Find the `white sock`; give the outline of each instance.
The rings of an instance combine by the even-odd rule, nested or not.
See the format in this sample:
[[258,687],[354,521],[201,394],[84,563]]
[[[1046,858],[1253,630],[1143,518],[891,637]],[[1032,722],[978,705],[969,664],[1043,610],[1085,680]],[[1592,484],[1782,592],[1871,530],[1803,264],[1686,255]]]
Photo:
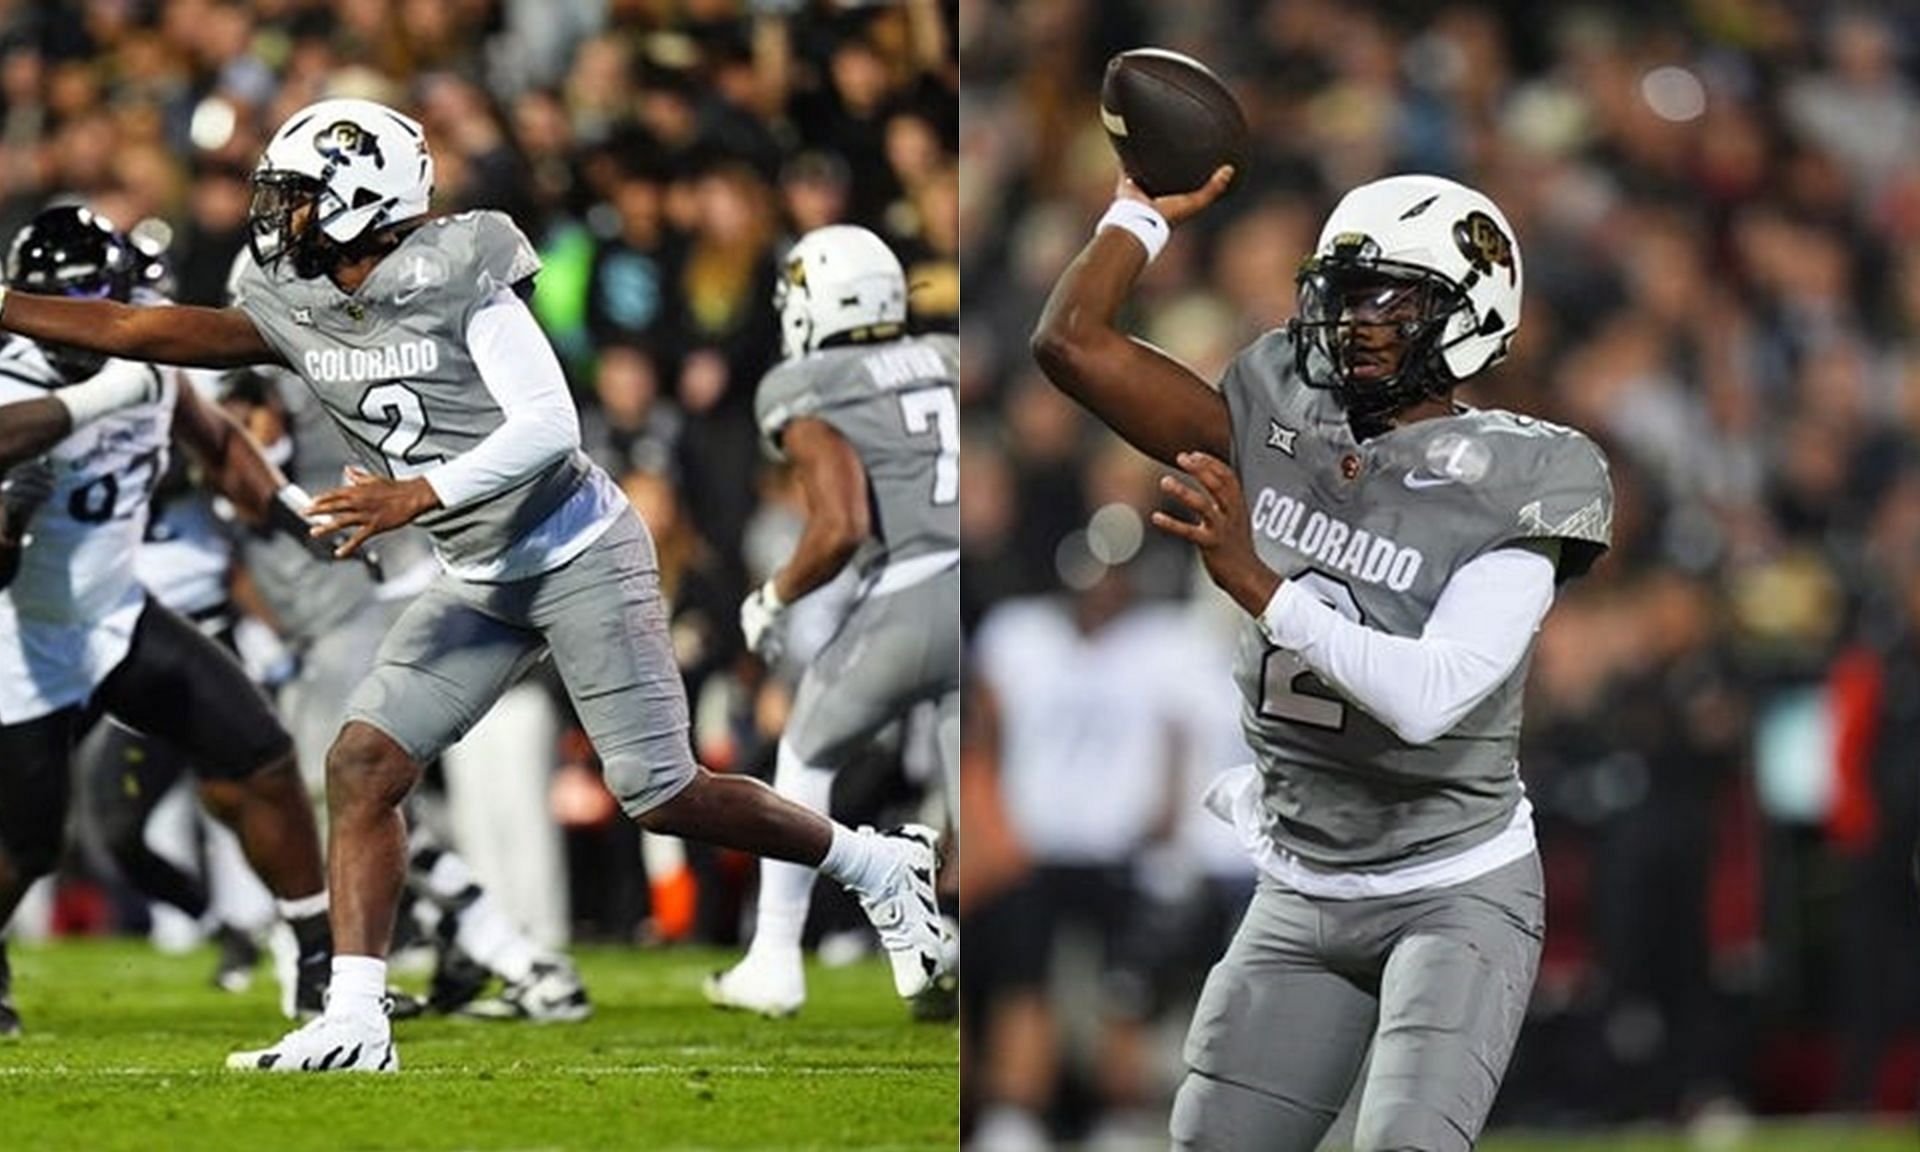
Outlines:
[[856,831],[834,821],[832,839],[818,871],[840,883],[857,895],[866,896],[878,891],[889,879],[895,864],[895,856],[885,846],[877,835]]
[[331,964],[331,975],[325,1011],[328,1016],[338,1018],[384,1016],[387,963],[383,958],[355,955],[334,955]]
[[531,942],[485,892],[457,913],[456,943],[473,958],[509,983],[527,979],[538,956]]
[[[748,955],[765,959],[778,957],[798,963],[816,870],[794,863],[762,858],[755,931]],[[785,739],[779,743],[774,788],[780,795],[815,812],[827,813],[834,772],[804,763]]]
[[277,900],[276,904],[281,917],[289,922],[327,913],[329,908],[328,892],[324,888],[317,893],[303,898]]

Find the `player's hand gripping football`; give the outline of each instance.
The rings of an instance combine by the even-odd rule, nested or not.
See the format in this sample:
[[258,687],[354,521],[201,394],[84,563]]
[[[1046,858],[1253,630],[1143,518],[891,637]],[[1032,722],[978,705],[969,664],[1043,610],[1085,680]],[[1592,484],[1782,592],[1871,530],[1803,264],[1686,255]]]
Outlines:
[[1171,474],[1161,477],[1161,491],[1199,517],[1193,522],[1156,510],[1150,518],[1155,527],[1195,544],[1212,581],[1255,617],[1263,613],[1282,579],[1257,556],[1243,492],[1235,473],[1224,462],[1206,452],[1190,451],[1178,454],[1175,462],[1198,483],[1198,488]]
[[319,494],[307,511],[314,524],[310,534],[317,537],[347,534],[332,552],[335,558],[351,557],[373,536],[405,526],[440,504],[437,494],[424,479],[417,477],[394,481],[350,466],[346,471],[347,485]]
[[1230,185],[1235,175],[1235,169],[1230,165],[1223,165],[1216,170],[1206,184],[1190,192],[1151,197],[1123,172],[1119,176],[1114,198],[1135,200],[1149,204],[1171,225],[1176,225],[1195,215],[1220,198]]

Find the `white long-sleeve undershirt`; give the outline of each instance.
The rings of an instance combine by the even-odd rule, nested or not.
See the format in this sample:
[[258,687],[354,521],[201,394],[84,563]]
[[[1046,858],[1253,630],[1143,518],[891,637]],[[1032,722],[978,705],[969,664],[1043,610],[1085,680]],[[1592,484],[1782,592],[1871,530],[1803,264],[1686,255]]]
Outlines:
[[467,346],[483,383],[504,414],[504,421],[471,449],[423,474],[447,509],[468,504],[509,487],[580,446],[581,436],[578,417],[559,361],[529,308],[509,289],[502,288],[472,314],[466,329]]
[[1314,673],[1410,744],[1426,744],[1444,735],[1515,670],[1553,601],[1555,564],[1535,550],[1508,546],[1478,556],[1450,576],[1419,638],[1395,636],[1348,619],[1310,592],[1290,581],[1283,582],[1262,614],[1262,625],[1273,644],[1295,652]]

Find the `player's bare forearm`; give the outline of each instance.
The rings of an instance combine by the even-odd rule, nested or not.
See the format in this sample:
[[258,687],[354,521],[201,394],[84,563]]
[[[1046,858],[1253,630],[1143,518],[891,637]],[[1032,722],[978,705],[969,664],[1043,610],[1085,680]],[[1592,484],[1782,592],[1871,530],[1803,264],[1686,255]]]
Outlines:
[[807,519],[792,557],[774,577],[775,591],[784,603],[790,603],[833,579],[848,562],[871,531],[866,475],[857,454],[848,442],[823,421],[809,418],[793,421],[781,437],[786,450],[798,469],[808,505]]
[[65,405],[49,396],[0,405],[0,472],[42,454],[65,438],[72,430],[71,414]]
[[177,437],[199,463],[209,485],[233,502],[244,520],[255,527],[265,522],[275,493],[288,482],[282,472],[268,460],[256,441],[223,409],[203,400],[188,386],[180,388],[174,426]]
[[1141,242],[1118,228],[1100,230],[1063,273],[1048,300],[1031,341],[1032,354],[1050,380],[1140,451],[1170,465],[1180,451],[1197,447],[1224,458],[1230,454],[1230,421],[1224,399],[1188,368],[1160,350],[1115,328],[1116,318],[1147,260]]
[[219,368],[285,362],[240,309],[167,305],[138,307],[110,300],[78,299],[9,292],[0,306],[0,328],[40,341],[63,344],[122,358],[155,363]]

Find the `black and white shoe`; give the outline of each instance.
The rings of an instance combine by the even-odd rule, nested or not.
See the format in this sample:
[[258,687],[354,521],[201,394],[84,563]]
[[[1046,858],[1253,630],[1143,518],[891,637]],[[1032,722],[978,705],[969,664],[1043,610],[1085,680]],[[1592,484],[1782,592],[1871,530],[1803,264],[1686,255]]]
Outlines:
[[474,1001],[492,980],[492,973],[484,966],[474,960],[454,942],[458,927],[458,912],[449,912],[436,924],[434,944],[435,964],[427,999],[427,1007],[436,1013],[451,1014],[459,1011]]
[[393,1073],[399,1070],[397,1051],[392,1041],[390,1024],[385,1016],[360,1018],[330,1017],[321,1015],[295,1030],[267,1049],[231,1052],[225,1067],[239,1071]]
[[935,891],[935,876],[938,870],[937,834],[925,825],[909,824],[880,833],[864,827],[859,834],[877,839],[893,855],[896,865],[885,883],[873,892],[860,894],[860,901],[888,954],[898,995],[908,1000],[922,994],[950,970],[948,928],[939,911]]
[[474,1001],[460,1010],[462,1015],[486,1019],[521,1020],[539,1023],[582,1021],[591,1015],[592,1007],[583,984],[570,961],[560,957],[535,962],[530,973],[524,980],[508,983],[499,997]]

